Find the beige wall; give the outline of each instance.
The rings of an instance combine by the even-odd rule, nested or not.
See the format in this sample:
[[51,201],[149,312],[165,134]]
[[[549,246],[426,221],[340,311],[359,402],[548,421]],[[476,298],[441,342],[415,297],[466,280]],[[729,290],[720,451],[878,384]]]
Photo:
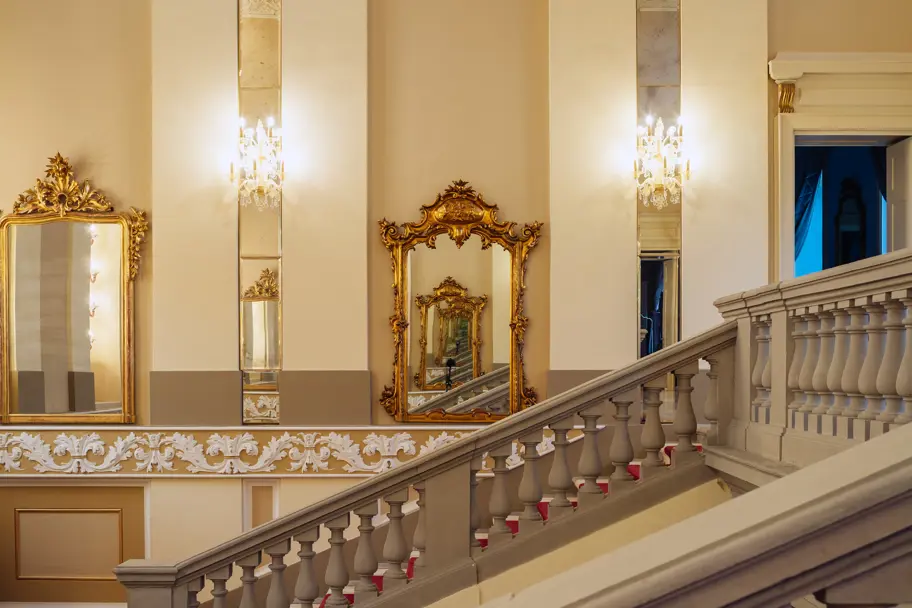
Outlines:
[[282,71],[283,144],[287,180],[283,193],[283,361],[285,370],[367,370],[368,360],[367,250],[376,243],[377,234],[367,215],[367,141],[368,117],[367,0],[283,2]]
[[635,359],[637,342],[636,205],[631,175],[636,139],[636,1],[606,2],[599,0],[552,0],[551,5],[551,233],[551,283],[550,368],[557,370],[605,370],[623,366]]
[[[0,70],[4,75],[4,84],[0,89],[0,107],[6,120],[0,147],[0,209],[9,212],[18,193],[34,185],[35,178],[43,177],[46,159],[58,151],[74,163],[78,179],[90,179],[94,185],[104,191],[119,211],[134,206],[151,212],[151,110],[150,1],[88,0],[76,3],[65,0],[1,0],[2,23],[19,25],[4,27],[0,40]],[[143,252],[143,266],[136,286],[137,384],[137,403],[140,421],[148,414],[148,373],[151,363],[151,248],[148,243]]]
[[912,42],[908,35],[908,24],[912,18],[912,3],[905,0],[767,0],[769,15],[769,59],[778,52],[912,52]]
[[761,227],[768,223],[768,147],[766,47],[766,5],[762,2],[730,2],[726,0],[682,0],[682,112],[693,174],[686,188],[682,212],[682,337],[687,338],[722,321],[712,302],[722,296],[766,284],[768,279],[768,234]]
[[152,81],[153,197],[156,213],[152,223],[151,240],[155,249],[155,286],[153,300],[153,369],[163,371],[238,370],[237,239],[237,199],[229,179],[229,166],[236,152],[238,115],[237,90],[237,3],[220,0],[157,0],[152,3]]
[[369,291],[369,342],[374,421],[382,423],[390,420],[378,405],[380,390],[391,382],[393,349],[388,317],[393,313],[389,255],[381,243],[376,222],[383,217],[399,222],[419,220],[419,206],[430,203],[454,179],[465,178],[501,209],[500,218],[518,222],[545,221],[546,225],[540,245],[531,252],[527,276],[527,316],[531,319],[526,341],[528,382],[543,394],[548,361],[549,286],[548,131],[548,3],[544,0],[387,0],[369,3],[370,142],[368,247]]

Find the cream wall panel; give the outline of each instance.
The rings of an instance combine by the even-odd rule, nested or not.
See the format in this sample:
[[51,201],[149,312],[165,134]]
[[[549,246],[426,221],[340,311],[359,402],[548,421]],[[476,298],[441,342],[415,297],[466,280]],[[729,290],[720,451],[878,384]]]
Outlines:
[[692,160],[693,178],[686,184],[683,205],[682,301],[683,339],[722,321],[712,303],[719,297],[768,283],[768,192],[767,39],[767,6],[765,1],[733,2],[726,0],[682,0],[682,110],[689,154]]
[[636,357],[637,340],[636,205],[632,174],[636,142],[636,1],[550,0],[550,68],[551,90],[550,115],[551,161],[551,293],[550,369],[613,369],[629,363]]
[[367,226],[367,0],[301,0],[283,3],[282,71],[283,145],[286,163],[286,178],[283,202],[283,367],[289,370],[367,370],[367,238],[376,238],[374,226]]
[[155,285],[153,300],[153,370],[238,370],[237,217],[236,191],[229,181],[229,167],[237,148],[238,111],[237,36],[237,3],[223,0],[155,0],[152,4],[152,52],[153,172],[152,187],[155,215],[151,218]]
[[179,479],[150,481],[148,505],[149,510],[151,546],[147,552],[151,560],[182,560],[243,533],[243,483],[242,479],[212,480],[197,484]]

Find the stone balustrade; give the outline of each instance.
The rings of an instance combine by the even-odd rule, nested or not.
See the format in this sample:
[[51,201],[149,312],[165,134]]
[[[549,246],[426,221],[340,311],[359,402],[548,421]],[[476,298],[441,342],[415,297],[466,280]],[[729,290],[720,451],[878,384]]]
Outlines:
[[[425,606],[477,581],[473,561],[487,553],[505,551],[514,543],[523,543],[570,518],[585,517],[593,508],[661,483],[668,473],[663,454],[667,439],[659,417],[660,393],[667,385],[667,374],[675,374],[677,393],[673,431],[678,441],[672,457],[675,467],[698,461],[696,441],[697,425],[692,402],[692,380],[702,359],[709,364],[709,385],[703,413],[712,426],[706,442],[718,441],[726,422],[724,403],[730,402],[733,384],[731,364],[738,323],[729,322],[550,399],[431,453],[181,562],[164,564],[132,559],[115,569],[118,580],[127,588],[128,608],[185,608],[199,605],[199,593],[209,585],[215,608],[227,608],[227,583],[235,567],[242,571],[242,608],[287,608],[291,605],[311,606],[327,594],[325,606],[349,606],[350,598],[345,589],[354,581],[354,599],[358,606]],[[628,470],[635,453],[628,429],[630,404],[642,392],[646,420],[640,441],[646,453],[637,482]],[[493,460],[493,475],[484,515],[478,497],[478,473],[487,457]],[[417,528],[409,536],[403,523],[403,508],[412,489],[418,496]],[[514,440],[523,445],[525,458],[518,487],[508,482]],[[549,472],[540,471],[538,448],[546,428],[555,436]],[[383,547],[375,547],[373,519],[382,500],[389,507]],[[581,418],[584,436],[578,461],[570,462],[567,434]],[[271,576],[267,595],[258,598],[254,570],[267,555]],[[354,561],[346,559],[346,534],[354,516],[360,524]],[[322,535],[329,537],[329,556],[324,567],[316,568],[314,545]],[[606,463],[599,450],[599,436],[611,416],[614,429]],[[286,562],[296,547],[300,563],[295,581],[286,581]],[[547,523],[539,507],[546,493],[549,497]],[[522,504],[518,527],[512,521],[514,504]],[[536,558],[535,552],[519,551],[524,560]],[[413,549],[418,556],[408,577]],[[607,487],[599,481],[604,475],[610,477]]]
[[892,428],[912,421],[912,253],[904,250],[717,300],[716,305],[725,319],[738,321],[738,360],[751,365],[736,393],[733,406],[736,423],[729,429],[728,444],[770,458],[804,466],[851,446],[851,442],[865,441],[888,432]]

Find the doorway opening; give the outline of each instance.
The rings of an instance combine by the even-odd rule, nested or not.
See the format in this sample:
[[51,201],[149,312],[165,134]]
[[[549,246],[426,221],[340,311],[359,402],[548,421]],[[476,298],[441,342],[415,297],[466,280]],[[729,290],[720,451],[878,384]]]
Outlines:
[[796,136],[795,159],[795,273],[797,277],[886,253],[895,249],[893,234],[896,230],[896,208],[905,202],[889,188],[888,177],[894,178],[897,157],[906,154],[910,138],[895,136],[805,136]]
[[662,251],[648,252],[644,251],[640,253],[639,267],[640,289],[640,356],[644,357],[660,350],[664,347],[676,343],[680,332],[679,288],[680,284],[679,259],[681,255],[677,252]]

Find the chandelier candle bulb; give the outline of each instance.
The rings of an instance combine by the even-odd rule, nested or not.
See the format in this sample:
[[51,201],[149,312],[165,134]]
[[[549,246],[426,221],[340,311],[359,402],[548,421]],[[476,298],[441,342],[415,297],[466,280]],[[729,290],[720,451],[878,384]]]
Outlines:
[[[635,162],[635,179],[637,184],[638,198],[646,206],[651,205],[658,209],[662,209],[671,204],[679,204],[681,200],[682,181],[689,178],[689,162],[683,158],[683,141],[681,125],[665,128],[663,120],[659,118],[655,120],[649,115],[646,120],[647,128],[638,128],[637,154],[639,158]],[[687,169],[682,173],[682,169],[685,165]]]

